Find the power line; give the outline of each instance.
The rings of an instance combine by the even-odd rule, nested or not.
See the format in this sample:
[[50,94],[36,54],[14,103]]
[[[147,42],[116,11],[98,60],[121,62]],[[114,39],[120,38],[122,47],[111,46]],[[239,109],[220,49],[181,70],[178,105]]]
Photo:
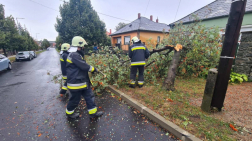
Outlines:
[[30,0],[30,1],[42,6],[50,9],[55,11],[60,12],[57,10],[52,8],[42,4],[32,0]]
[[144,15],[145,17],[146,11],[147,11],[150,0],[149,0],[145,11]]
[[176,13],[174,20],[175,21],[178,11],[180,6],[181,0],[179,2],[179,3]]
[[[102,13],[98,12],[96,13],[103,15],[117,19],[131,22],[132,21],[128,20],[116,17]],[[32,0],[30,0],[30,1],[35,3],[39,5],[47,8],[55,11],[60,12],[57,10],[52,8],[37,2]]]
[[132,22],[129,20],[127,20],[119,18],[105,14],[98,12],[96,13],[103,15],[114,18],[122,20]]

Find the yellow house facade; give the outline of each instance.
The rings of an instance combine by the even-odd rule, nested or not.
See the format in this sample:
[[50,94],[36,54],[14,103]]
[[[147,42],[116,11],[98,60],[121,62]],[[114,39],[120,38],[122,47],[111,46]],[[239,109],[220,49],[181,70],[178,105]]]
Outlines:
[[129,46],[130,46],[130,42],[133,37],[136,36],[141,40],[143,44],[147,44],[147,39],[148,41],[151,37],[151,43],[155,45],[159,43],[163,38],[164,37],[164,33],[168,33],[170,28],[167,24],[159,23],[158,22],[158,18],[155,23],[152,19],[152,16],[150,16],[150,19],[144,18],[146,17],[141,17],[139,13],[138,15],[138,19],[130,23],[121,29],[111,34],[111,40],[112,46],[117,46],[123,50],[128,50]]

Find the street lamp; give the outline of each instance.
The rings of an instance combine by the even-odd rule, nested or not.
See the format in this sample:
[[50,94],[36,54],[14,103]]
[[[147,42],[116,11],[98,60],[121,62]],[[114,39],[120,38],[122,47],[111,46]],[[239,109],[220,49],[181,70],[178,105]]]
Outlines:
[[20,29],[18,23],[18,19],[26,19],[24,18],[20,18],[16,17],[17,25],[19,32],[20,35]]
[[37,34],[41,34],[40,33],[36,33],[36,38],[38,42],[37,35]]

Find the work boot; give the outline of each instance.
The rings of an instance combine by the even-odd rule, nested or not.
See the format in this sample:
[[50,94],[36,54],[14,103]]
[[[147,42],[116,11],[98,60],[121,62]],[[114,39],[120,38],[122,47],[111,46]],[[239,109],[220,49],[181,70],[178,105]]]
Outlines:
[[68,118],[75,119],[79,117],[79,113],[75,113],[71,114],[66,114]]
[[90,116],[90,119],[102,116],[104,112],[103,111],[99,111],[99,112],[94,113],[96,114],[92,114],[88,115]]
[[131,88],[135,88],[135,85],[130,84],[129,87]]

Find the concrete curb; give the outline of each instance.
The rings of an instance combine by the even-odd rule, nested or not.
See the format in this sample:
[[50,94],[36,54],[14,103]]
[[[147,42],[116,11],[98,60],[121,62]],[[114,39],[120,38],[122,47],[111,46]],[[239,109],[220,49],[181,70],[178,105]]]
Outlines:
[[111,91],[112,92],[118,96],[119,96],[130,105],[137,109],[138,110],[143,114],[158,124],[162,127],[170,132],[178,138],[184,141],[201,141],[200,139],[189,133],[173,123],[167,120],[161,116],[150,109],[146,107],[138,102],[112,86],[108,86],[108,87]]

